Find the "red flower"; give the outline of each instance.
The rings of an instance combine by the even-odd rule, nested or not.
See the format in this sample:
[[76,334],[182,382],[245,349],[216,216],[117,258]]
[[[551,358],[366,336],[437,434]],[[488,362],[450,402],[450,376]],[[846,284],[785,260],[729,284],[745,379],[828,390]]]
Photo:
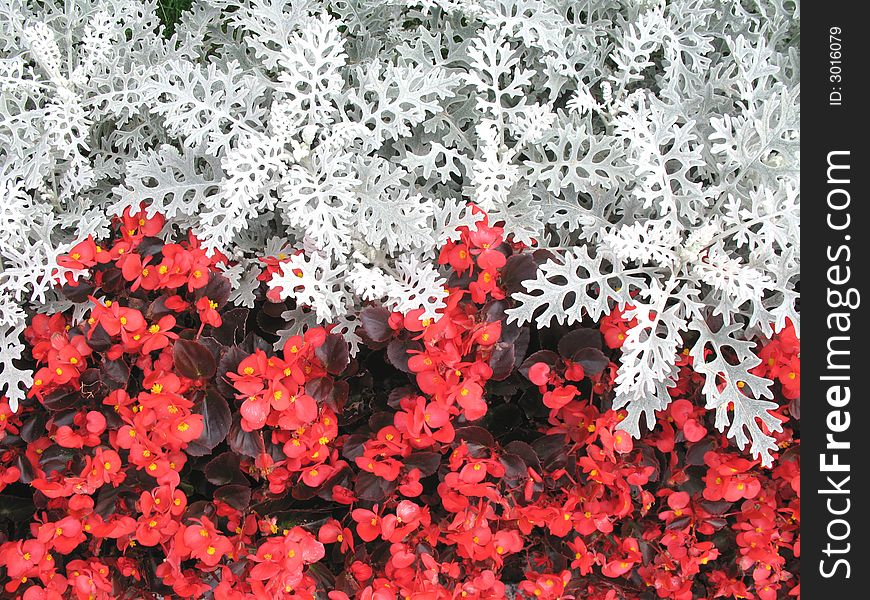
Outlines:
[[160,350],[168,346],[170,340],[178,339],[178,335],[170,331],[176,326],[176,320],[174,316],[170,315],[165,315],[158,320],[158,322],[148,326],[146,333],[143,336],[144,341],[141,349],[142,353],[147,354],[157,350]]
[[58,256],[57,261],[58,265],[66,268],[78,270],[87,269],[96,265],[97,263],[96,259],[97,247],[91,234],[86,239],[73,246],[67,255]]
[[546,407],[557,410],[562,408],[568,404],[579,394],[579,390],[573,385],[560,386],[548,391],[543,394],[543,402]]
[[183,535],[184,544],[189,550],[192,557],[197,559],[209,566],[216,566],[224,556],[229,555],[232,551],[232,545],[229,540],[218,532],[211,520],[204,516],[199,519],[191,519],[196,523],[185,528]]
[[363,541],[370,542],[378,538],[381,534],[381,519],[375,512],[365,509],[356,509],[352,511],[351,516],[357,524],[356,529],[357,533]]
[[197,301],[196,306],[199,316],[201,322],[212,327],[220,327],[222,320],[219,313],[217,311],[218,303],[204,296]]
[[602,574],[608,577],[620,577],[632,569],[632,566],[642,560],[642,554],[640,553],[638,543],[636,539],[630,537],[622,540],[620,544],[621,555],[614,558],[606,563],[602,568]]
[[532,365],[529,369],[527,377],[534,384],[540,386],[546,385],[549,379],[550,371],[550,367],[547,363],[539,362]]
[[709,468],[704,479],[706,486],[703,493],[705,499],[712,501],[723,500],[733,502],[742,498],[751,499],[757,496],[761,489],[760,483],[756,477],[746,473],[755,463],[745,459],[725,456],[713,451],[708,451],[704,456],[705,463]]

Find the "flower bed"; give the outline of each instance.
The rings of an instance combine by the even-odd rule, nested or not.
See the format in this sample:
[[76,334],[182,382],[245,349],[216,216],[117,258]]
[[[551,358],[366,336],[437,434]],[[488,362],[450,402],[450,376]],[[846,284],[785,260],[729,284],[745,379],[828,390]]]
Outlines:
[[550,255],[505,238],[502,228],[484,219],[443,246],[438,260],[451,274],[438,319],[421,318],[422,309],[402,314],[372,302],[361,311],[362,347],[355,356],[331,326],[310,328],[273,349],[285,306],[268,298],[290,257],[262,257],[266,267],[253,309],[227,305],[230,284],[217,265],[233,261],[219,252],[209,257],[191,234],[169,242],[156,237],[165,220],[128,211],[114,222],[111,239],[81,241],[59,263],[84,277],[62,281],[65,296],[90,304],[78,318],[62,313],[36,315],[25,332],[35,379],[17,413],[0,402],[0,577],[8,594],[28,600],[60,598],[283,598],[378,599],[505,598],[513,588],[523,597],[544,599],[755,598],[769,600],[799,594],[799,343],[791,326],[755,345],[757,376],[773,378],[779,431],[765,430],[779,447],[772,469],[733,446],[704,405],[705,378],[691,367],[690,339],[674,358],[679,373],[655,428],[635,439],[621,427],[627,411],[612,409],[615,380],[630,321],[617,309],[596,323],[536,328],[507,320],[512,294],[533,278]]

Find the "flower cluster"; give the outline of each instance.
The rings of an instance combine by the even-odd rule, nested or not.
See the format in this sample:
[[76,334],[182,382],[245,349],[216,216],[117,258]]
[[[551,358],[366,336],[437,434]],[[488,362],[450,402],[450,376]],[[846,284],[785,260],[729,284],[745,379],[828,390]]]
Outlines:
[[[355,357],[332,327],[309,327],[272,350],[283,306],[269,296],[268,276],[262,277],[253,311],[227,305],[229,285],[216,266],[227,257],[205,255],[194,237],[175,243],[162,238],[163,220],[129,213],[116,221],[113,238],[101,246],[88,238],[62,259],[80,275],[61,282],[64,295],[89,307],[78,319],[69,314],[35,315],[25,334],[38,375],[18,413],[0,399],[0,489],[3,500],[0,578],[7,594],[27,600],[68,598],[213,597],[218,600],[285,598],[345,600],[527,598],[610,600],[721,598],[772,600],[800,593],[797,568],[800,551],[799,391],[789,373],[799,373],[799,346],[792,327],[759,345],[759,374],[777,378],[780,456],[771,470],[732,447],[704,409],[703,378],[691,366],[692,356],[680,353],[671,404],[658,414],[658,427],[635,440],[622,427],[627,412],[611,408],[624,333],[632,326],[618,310],[587,326],[538,329],[506,322],[510,293],[534,276],[547,255],[514,243],[486,219],[445,246],[438,260],[451,272],[444,308],[434,321],[371,304],[359,314],[363,348]],[[265,260],[275,274],[285,256]]]

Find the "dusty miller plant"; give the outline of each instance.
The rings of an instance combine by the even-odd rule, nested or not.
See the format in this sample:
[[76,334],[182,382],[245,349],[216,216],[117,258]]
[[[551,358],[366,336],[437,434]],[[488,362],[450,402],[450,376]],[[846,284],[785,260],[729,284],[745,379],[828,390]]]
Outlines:
[[614,405],[629,410],[625,427],[636,436],[669,403],[676,353],[688,343],[696,371],[706,376],[707,406],[740,447],[769,463],[775,444],[759,424],[776,431],[769,381],[748,373],[755,364],[752,339],[781,329],[789,318],[798,325],[799,233],[799,5],[796,1],[634,0],[334,0],[206,0],[193,3],[170,39],[164,37],[151,0],[0,1],[0,326],[0,383],[15,403],[31,377],[15,366],[27,309],[70,306],[51,289],[56,257],[75,239],[105,233],[110,217],[142,202],[169,217],[166,230],[192,228],[208,247],[229,254],[234,303],[252,306],[259,268],[255,257],[282,252],[292,256],[273,284],[298,307],[285,313],[287,336],[314,322],[336,322],[355,349],[356,311],[364,301],[378,301],[400,312],[422,308],[424,317],[438,318],[445,281],[433,260],[437,248],[477,218],[466,206],[472,200],[519,241],[551,248],[552,256],[516,297],[508,318],[541,326],[597,318],[617,306],[638,322],[627,335]]

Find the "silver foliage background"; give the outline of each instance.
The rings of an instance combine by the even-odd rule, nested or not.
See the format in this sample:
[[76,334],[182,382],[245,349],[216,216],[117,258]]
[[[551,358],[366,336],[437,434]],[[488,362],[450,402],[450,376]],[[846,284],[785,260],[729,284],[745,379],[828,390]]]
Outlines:
[[420,308],[431,318],[443,304],[445,278],[432,260],[438,247],[477,219],[466,206],[474,201],[518,240],[552,248],[553,256],[515,299],[509,318],[542,326],[598,317],[617,306],[637,321],[625,344],[615,406],[629,409],[626,427],[637,435],[668,402],[675,355],[689,338],[696,371],[706,376],[707,406],[737,443],[768,463],[776,446],[758,424],[777,429],[768,381],[751,375],[753,339],[799,321],[799,2],[772,0],[420,0],[202,0],[194,3],[168,39],[162,34],[153,1],[121,0],[0,1],[0,386],[15,404],[32,378],[13,363],[23,350],[20,338],[28,311],[72,308],[50,288],[57,255],[82,236],[106,234],[110,218],[143,201],[169,218],[165,234],[190,227],[210,246],[232,256],[233,303],[253,305],[259,256],[302,249],[273,283],[300,306],[287,314],[288,335],[314,322],[337,322],[355,349],[356,311],[364,301],[379,301],[400,312]]

